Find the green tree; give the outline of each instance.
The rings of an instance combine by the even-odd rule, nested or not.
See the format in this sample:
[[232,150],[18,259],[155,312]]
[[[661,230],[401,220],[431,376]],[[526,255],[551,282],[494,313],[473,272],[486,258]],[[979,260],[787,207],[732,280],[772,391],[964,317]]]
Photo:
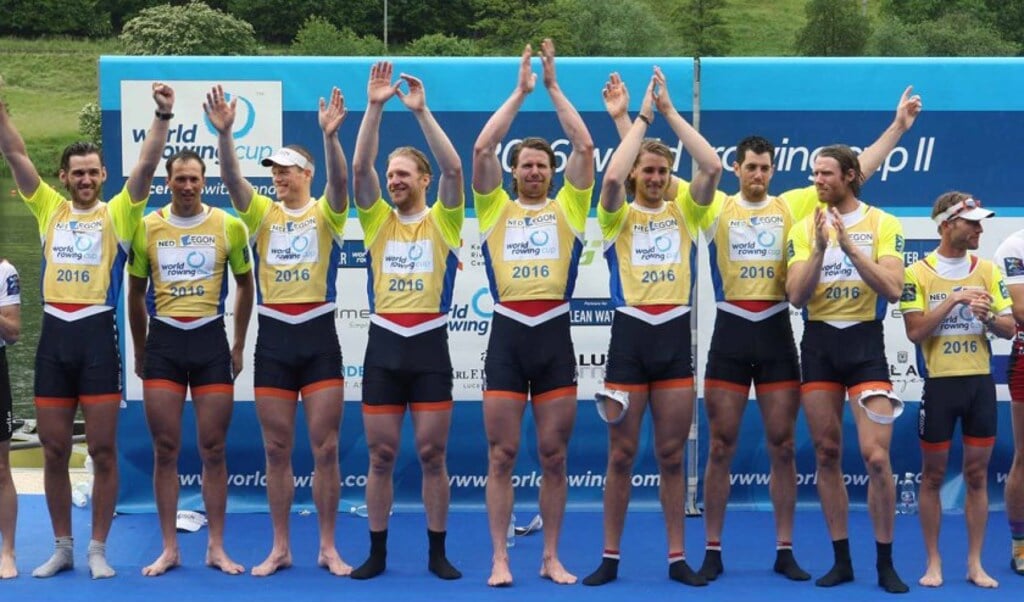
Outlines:
[[378,1],[356,0],[227,0],[228,12],[252,25],[259,39],[263,41],[286,44],[292,42],[304,23],[303,19],[313,15],[320,15],[341,30],[347,27],[359,35],[379,34],[382,26],[383,3]]
[[474,30],[481,35],[480,43],[484,50],[493,54],[516,54],[522,51],[523,46],[528,42],[532,43],[536,48],[543,37],[550,37],[554,39],[558,48],[560,41],[570,37],[565,23],[559,19],[560,15],[556,15],[554,5],[548,0],[475,0],[476,23]]
[[967,13],[951,12],[934,21],[920,23],[916,27],[916,34],[922,42],[928,56],[1016,56],[1021,50],[1021,44],[1003,39],[995,27]]
[[799,54],[806,56],[859,56],[863,54],[870,34],[870,24],[867,17],[860,12],[861,4],[860,0],[810,0],[806,6],[807,22],[797,35],[796,42],[796,49]]
[[98,104],[94,102],[90,102],[83,106],[78,115],[78,131],[82,136],[98,145],[102,144],[101,112]]
[[339,29],[325,18],[317,16],[311,16],[306,20],[292,44],[290,50],[292,54],[310,56],[366,56],[383,54],[383,42],[371,36],[360,36],[349,28]]
[[[894,17],[907,24],[916,24],[934,21],[949,13],[970,14],[973,18],[987,22],[993,22],[995,11],[983,0],[882,0],[879,11],[881,15]],[[1001,0],[999,4],[1002,11],[1002,5],[1018,4]]]
[[899,19],[891,16],[885,16],[874,27],[866,49],[868,54],[874,56],[923,56],[927,55],[924,43],[917,34],[914,26],[905,23]]
[[110,13],[103,10],[101,0],[0,0],[0,35],[13,35],[27,37],[46,35],[106,36],[111,34]]
[[[475,4],[474,0],[388,0],[388,23],[389,43],[405,44],[432,34],[438,34],[466,38],[473,34]],[[380,7],[372,34],[382,36],[383,18],[383,2],[376,2]]]
[[476,46],[471,40],[443,34],[428,34],[411,42],[405,49],[404,54],[410,56],[473,56],[477,54]]
[[557,0],[552,14],[558,15],[567,36],[563,38],[555,38],[557,52],[561,55],[584,56],[646,56],[666,54],[669,36],[661,20],[637,0]]
[[191,1],[187,5],[179,6],[163,5],[145,9],[125,24],[120,39],[127,54],[148,55],[233,55],[254,54],[258,49],[252,26],[246,22],[214,9],[201,2]]
[[681,50],[686,54],[694,56],[723,56],[728,54],[731,47],[731,38],[721,10],[726,4],[726,0],[687,0],[672,11],[674,20],[682,34]]
[[1016,43],[1021,50],[1017,54],[1024,52],[1024,2],[1007,2],[1003,0],[986,0],[986,4],[991,12],[999,15],[994,24],[1004,39]]

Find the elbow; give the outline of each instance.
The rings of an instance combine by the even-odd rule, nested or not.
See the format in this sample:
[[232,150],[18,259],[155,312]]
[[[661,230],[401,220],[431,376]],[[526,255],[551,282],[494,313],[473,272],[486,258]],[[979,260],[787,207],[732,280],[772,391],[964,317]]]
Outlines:
[[715,162],[709,165],[700,165],[699,170],[707,176],[717,183],[721,177],[723,172],[723,167],[721,161],[716,160]]
[[365,176],[369,175],[373,167],[371,163],[361,160],[354,160],[352,164],[352,172],[354,176]]
[[8,345],[12,345],[16,343],[20,340],[20,328],[13,328],[4,338],[4,342]]
[[443,168],[441,174],[444,178],[458,181],[463,179],[463,170],[461,161],[456,161],[454,165]]
[[1015,305],[1012,310],[1012,315],[1017,325],[1024,324],[1024,306],[1019,306]]
[[595,146],[593,140],[589,134],[584,131],[584,134],[577,139],[573,141],[573,150],[577,153],[585,156],[591,158],[593,157],[595,150]]
[[487,158],[489,156],[494,156],[496,151],[496,144],[489,143],[478,139],[474,145],[473,150],[473,154],[474,160]]

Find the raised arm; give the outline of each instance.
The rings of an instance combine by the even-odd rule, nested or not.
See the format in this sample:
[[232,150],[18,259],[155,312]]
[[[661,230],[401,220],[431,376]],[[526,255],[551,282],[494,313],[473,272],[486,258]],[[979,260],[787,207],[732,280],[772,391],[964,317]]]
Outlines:
[[680,139],[687,151],[697,161],[697,169],[690,184],[690,193],[696,204],[706,206],[712,202],[722,174],[723,168],[721,161],[714,149],[702,135],[698,132],[678,113],[671,100],[665,76],[659,67],[654,67],[656,84],[654,92],[654,98],[658,111],[662,114],[673,131]]
[[859,158],[862,173],[865,181],[871,178],[879,168],[899,141],[904,133],[910,129],[922,109],[922,102],[920,96],[912,94],[913,86],[909,86],[904,90],[897,107],[895,118],[888,128],[868,147],[864,149]]
[[473,149],[473,162],[472,185],[474,190],[481,193],[490,193],[502,184],[502,169],[496,154],[496,148],[508,132],[527,95],[533,91],[536,83],[536,74],[532,72],[530,65],[532,54],[532,47],[527,43],[521,56],[517,85],[510,96],[489,119],[478,136]]
[[39,186],[40,180],[39,174],[29,158],[24,141],[12,122],[8,109],[4,101],[0,98],[0,150],[10,167],[17,187],[23,196],[29,197],[33,195]]
[[347,110],[344,104],[344,99],[339,88],[333,87],[330,102],[321,97],[319,101],[318,121],[323,132],[326,168],[326,179],[325,196],[330,207],[336,213],[344,213],[348,207],[347,187],[348,183],[348,168],[345,156],[338,137],[338,131],[347,114]]
[[[625,183],[640,151],[645,135],[653,117],[653,93],[655,80],[653,76],[643,98],[643,103],[637,118],[630,126],[622,140],[610,159],[603,178],[600,199],[601,208],[610,213],[617,211],[625,201]],[[605,86],[604,95],[607,103],[609,96],[617,94],[615,83],[611,79]]]
[[606,109],[612,119],[621,140],[626,136],[633,124],[629,118],[628,110],[629,100],[628,89],[617,72],[612,72],[602,92]]
[[391,62],[381,61],[372,65],[367,86],[367,106],[358,133],[353,159],[354,194],[357,206],[364,209],[371,207],[381,196],[379,176],[374,166],[379,150],[379,131],[384,104],[394,96],[397,85],[392,83],[393,68]]
[[572,185],[579,189],[587,189],[594,183],[595,169],[593,140],[581,116],[562,91],[557,81],[555,69],[555,49],[551,39],[545,39],[542,43],[541,57],[543,69],[543,80],[556,111],[556,115],[566,136],[572,144],[572,151],[566,163],[565,176]]
[[127,179],[126,186],[130,197],[133,202],[138,202],[148,198],[154,175],[161,162],[164,146],[166,142],[175,99],[173,88],[159,82],[152,85],[153,96],[156,106],[154,118],[145,138],[140,153],[138,161]]
[[239,163],[234,148],[234,143],[231,129],[236,115],[237,97],[228,102],[225,98],[222,86],[217,85],[207,94],[203,109],[211,123],[218,132],[218,154],[220,162],[220,177],[228,190],[232,203],[236,210],[246,212],[256,191],[241,174]]
[[461,160],[451,141],[437,122],[426,104],[424,87],[421,80],[403,73],[399,76],[407,85],[410,92],[406,93],[396,86],[396,93],[404,105],[411,110],[419,123],[432,153],[440,168],[439,189],[439,199],[447,208],[455,208],[463,205],[464,189],[463,176]]

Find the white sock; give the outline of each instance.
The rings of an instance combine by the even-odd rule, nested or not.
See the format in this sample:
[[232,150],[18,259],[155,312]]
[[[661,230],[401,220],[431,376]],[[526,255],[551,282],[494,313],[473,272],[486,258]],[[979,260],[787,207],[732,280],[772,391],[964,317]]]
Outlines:
[[109,578],[115,576],[116,572],[108,563],[105,556],[105,543],[94,540],[90,540],[87,556],[89,568],[93,579],[98,579]]
[[73,558],[73,537],[58,537],[55,541],[55,550],[52,556],[43,564],[33,570],[32,575],[37,578],[48,578],[53,576],[62,571],[72,569],[74,565]]

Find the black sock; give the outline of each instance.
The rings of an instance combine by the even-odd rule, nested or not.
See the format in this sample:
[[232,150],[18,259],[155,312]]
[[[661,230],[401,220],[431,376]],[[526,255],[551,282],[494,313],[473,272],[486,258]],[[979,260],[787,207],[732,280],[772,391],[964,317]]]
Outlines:
[[774,566],[774,571],[783,575],[790,580],[799,581],[805,581],[810,579],[810,574],[803,570],[798,564],[791,548],[781,548],[777,550],[777,554]]
[[816,580],[815,584],[820,587],[832,587],[847,582],[853,581],[854,577],[848,539],[833,540],[833,545],[835,561],[833,566],[827,574]]
[[704,558],[701,566],[697,573],[708,581],[714,581],[718,576],[724,572],[724,568],[720,549],[706,549]]
[[388,531],[386,529],[382,531],[370,531],[370,552],[368,557],[362,565],[352,571],[350,577],[358,580],[369,579],[377,576],[384,572],[386,565],[386,544]]
[[462,574],[450,563],[446,556],[445,542],[446,536],[446,531],[433,531],[428,528],[427,532],[428,536],[429,548],[428,570],[442,579],[449,580],[453,580],[461,578]]
[[598,568],[592,573],[583,579],[582,584],[589,586],[599,586],[608,583],[617,579],[617,571],[620,559],[603,556],[602,561]]
[[683,558],[669,563],[669,578],[687,585],[694,586],[706,586],[708,582],[705,578],[692,570]]
[[896,572],[892,560],[892,543],[886,543],[876,542],[876,547],[877,555],[876,566],[878,573],[878,585],[884,589],[889,593],[907,593],[910,589],[900,578]]

